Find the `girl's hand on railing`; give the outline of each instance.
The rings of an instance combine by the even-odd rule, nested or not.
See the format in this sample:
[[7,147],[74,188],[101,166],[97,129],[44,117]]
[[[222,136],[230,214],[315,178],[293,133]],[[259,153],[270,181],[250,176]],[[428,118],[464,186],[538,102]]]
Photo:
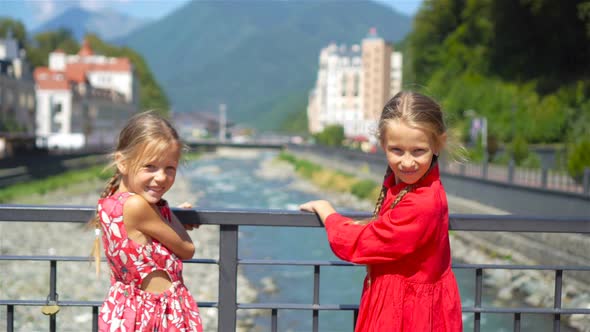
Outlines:
[[316,200],[314,201],[310,201],[303,204],[299,205],[300,210],[315,213],[318,215],[322,223],[324,223],[326,218],[331,214],[336,212],[332,205],[328,201],[324,200]]
[[[186,209],[190,209],[193,207],[192,204],[189,203],[185,201],[176,207]],[[187,230],[192,230],[196,228],[199,228],[199,225],[187,224],[183,224],[184,228]]]

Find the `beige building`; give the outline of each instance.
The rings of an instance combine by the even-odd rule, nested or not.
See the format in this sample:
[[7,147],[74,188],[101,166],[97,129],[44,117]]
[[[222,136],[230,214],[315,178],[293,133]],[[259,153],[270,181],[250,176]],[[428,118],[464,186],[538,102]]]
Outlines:
[[308,115],[308,128],[311,133],[321,132],[326,126],[335,124],[343,126],[346,137],[355,137],[362,136],[368,138],[373,136],[375,126],[384,105],[391,96],[400,90],[402,82],[401,70],[402,62],[402,53],[394,52],[392,45],[378,36],[375,29],[371,29],[367,37],[363,39],[360,45],[356,44],[351,46],[331,44],[321,50],[319,58],[319,66],[315,89],[310,92],[307,111]]

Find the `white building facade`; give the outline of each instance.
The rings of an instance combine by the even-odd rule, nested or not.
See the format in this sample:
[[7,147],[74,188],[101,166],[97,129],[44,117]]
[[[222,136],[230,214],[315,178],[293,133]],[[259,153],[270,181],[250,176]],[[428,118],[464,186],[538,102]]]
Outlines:
[[319,58],[319,68],[315,87],[310,93],[307,107],[308,121],[308,127],[311,134],[320,132],[329,125],[342,125],[345,135],[350,138],[361,137],[369,139],[374,136],[375,127],[382,108],[387,100],[401,89],[402,79],[401,75],[402,57],[401,53],[393,51],[392,46],[377,36],[376,32],[372,29],[368,36],[364,39],[360,45],[355,44],[351,46],[331,44],[321,50]]
[[137,112],[137,84],[130,61],[126,58],[107,57],[103,55],[95,55],[86,40],[78,53],[70,56],[59,49],[49,54],[49,66],[35,69],[35,76],[37,105],[36,114],[36,126],[37,146],[52,149],[77,149],[93,145],[112,145],[120,128],[131,115]]

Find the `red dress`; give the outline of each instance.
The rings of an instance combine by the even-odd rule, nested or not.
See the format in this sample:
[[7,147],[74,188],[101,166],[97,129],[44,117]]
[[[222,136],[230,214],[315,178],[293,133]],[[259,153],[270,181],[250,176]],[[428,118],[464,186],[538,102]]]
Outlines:
[[[132,194],[127,192],[115,194],[98,201],[98,211],[103,232],[102,238],[107,260],[111,270],[111,286],[99,314],[99,331],[140,331],[144,332],[167,331],[202,332],[201,318],[195,301],[183,283],[182,270],[182,261],[166,247],[153,238],[151,243],[145,245],[139,244],[128,238],[123,221],[123,207],[126,201]],[[140,289],[143,279],[156,270],[166,271],[172,283],[171,288],[159,294],[151,293]],[[158,206],[161,214],[169,221],[171,217],[170,209],[165,200],[161,200]]]
[[433,331],[462,331],[462,321],[460,297],[455,277],[451,269],[451,259],[448,232],[448,206],[444,189],[440,180],[438,166],[435,166],[426,177],[419,181],[415,189],[408,193],[392,210],[390,207],[396,196],[407,184],[402,183],[395,185],[393,175],[385,181],[387,193],[377,219],[366,225],[353,224],[350,219],[336,213],[329,215],[325,222],[329,243],[334,253],[341,259],[355,263],[369,265],[370,273],[365,279],[355,332],[405,331],[410,332]]

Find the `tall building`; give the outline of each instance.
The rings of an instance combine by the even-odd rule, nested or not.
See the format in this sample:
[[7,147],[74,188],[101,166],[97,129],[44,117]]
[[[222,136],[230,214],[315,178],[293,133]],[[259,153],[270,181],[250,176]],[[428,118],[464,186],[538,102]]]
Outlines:
[[138,91],[132,65],[129,59],[121,57],[108,57],[94,53],[86,40],[77,54],[67,54],[58,49],[49,54],[49,67],[38,67],[34,73],[36,88],[37,107],[36,114],[36,133],[38,146],[54,149],[75,149],[90,146],[109,146],[113,144],[121,127],[131,115],[137,111]]
[[0,158],[13,156],[20,150],[32,150],[34,147],[35,123],[34,119],[35,105],[35,96],[34,83],[28,63],[24,60],[24,51],[9,31],[4,39],[0,39]]
[[307,113],[308,113],[308,128],[311,133],[321,132],[326,126],[337,124],[343,126],[346,137],[353,137],[362,136],[368,138],[372,137],[376,123],[384,105],[391,96],[400,90],[402,77],[401,73],[402,57],[401,53],[393,51],[392,45],[378,36],[375,29],[371,29],[367,37],[363,39],[360,45],[355,44],[351,46],[331,44],[321,50],[319,58],[319,68],[315,87],[309,94]]

